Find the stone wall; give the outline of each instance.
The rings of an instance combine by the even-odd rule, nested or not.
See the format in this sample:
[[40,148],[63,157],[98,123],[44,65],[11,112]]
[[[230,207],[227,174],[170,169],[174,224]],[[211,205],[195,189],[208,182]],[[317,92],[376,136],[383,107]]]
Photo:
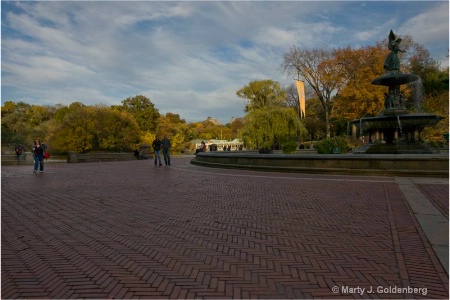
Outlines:
[[16,154],[2,154],[1,157],[1,165],[32,165],[34,162],[33,156],[31,152],[23,152],[20,162]]
[[81,153],[69,152],[67,160],[68,163],[94,162],[98,162],[119,161],[134,160],[138,159],[134,156],[134,153],[127,152],[125,153]]
[[206,153],[200,153],[190,162],[194,164],[212,167],[227,168],[250,169],[270,171],[335,174],[362,175],[393,176],[418,176],[441,177],[448,177],[449,171],[449,155],[427,155],[423,154],[411,155],[347,154],[322,154],[310,155],[294,154],[271,154],[208,152]]

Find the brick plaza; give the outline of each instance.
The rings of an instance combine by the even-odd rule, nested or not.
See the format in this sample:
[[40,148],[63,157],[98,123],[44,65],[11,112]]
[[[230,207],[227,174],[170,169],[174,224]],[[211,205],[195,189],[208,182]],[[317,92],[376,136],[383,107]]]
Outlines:
[[[318,175],[215,169],[190,165],[188,157],[174,157],[171,167],[154,167],[151,160],[98,163],[47,163],[44,174],[32,174],[32,166],[3,166],[1,172],[1,231],[1,291],[2,299],[45,298],[59,299],[76,298],[156,298],[160,299],[227,298],[240,299],[259,298],[282,299],[325,298],[449,298],[448,276],[434,249],[433,244],[407,200],[398,178]],[[410,183],[445,219],[448,233],[448,178]]]

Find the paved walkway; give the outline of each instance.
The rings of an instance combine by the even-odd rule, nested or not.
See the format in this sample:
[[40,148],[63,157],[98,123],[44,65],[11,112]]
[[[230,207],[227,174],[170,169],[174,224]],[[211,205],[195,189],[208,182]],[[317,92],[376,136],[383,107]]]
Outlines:
[[[448,259],[448,199],[441,200],[448,192],[448,179],[436,179],[335,176],[273,173],[203,168],[189,164],[189,158],[174,158],[172,166],[155,168],[151,161],[134,161],[111,163],[47,164],[44,174],[33,175],[31,166],[2,166],[1,264],[2,298],[222,298],[449,298],[448,279],[437,246],[446,246]],[[427,233],[447,230],[447,237],[430,238]],[[433,220],[434,216],[446,218],[446,222],[423,223],[423,219]],[[433,209],[430,216],[426,208]]]

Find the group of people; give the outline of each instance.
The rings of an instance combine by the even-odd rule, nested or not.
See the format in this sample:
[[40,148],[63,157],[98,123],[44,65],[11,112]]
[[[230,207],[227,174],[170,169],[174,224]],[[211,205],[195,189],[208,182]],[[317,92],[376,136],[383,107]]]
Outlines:
[[[44,159],[45,159],[50,156],[48,155],[46,158],[46,148],[47,148],[45,144],[41,143],[39,139],[35,139],[34,144],[31,149],[31,152],[33,156],[34,163],[34,167],[33,171],[34,173],[38,173],[38,169],[39,169],[39,173],[43,173],[44,171]],[[22,161],[25,148],[22,144],[19,144],[15,146],[15,153],[20,164],[21,160]]]
[[[154,152],[155,157],[154,158],[154,165],[157,166],[162,166],[161,156],[160,153],[162,149],[163,158],[166,166],[171,166],[170,155],[171,142],[170,140],[167,136],[167,134],[164,134],[164,137],[161,141],[157,135],[155,139],[152,144],[152,145]],[[144,156],[142,153],[137,150],[135,150],[134,154],[137,158],[138,159],[146,159],[149,157]]]
[[[170,154],[171,142],[167,136],[167,134],[164,134],[164,137],[161,141],[158,137],[153,141],[152,146],[155,152],[154,165],[157,166],[157,165],[162,166],[160,154],[161,149],[163,153],[163,158],[166,166],[171,166]],[[31,151],[34,157],[34,168],[33,172],[37,173],[39,167],[39,173],[44,173],[44,162],[46,149],[45,145],[41,143],[39,139],[35,139],[34,144]],[[20,160],[24,149],[22,145],[18,145],[14,151]],[[136,149],[134,155],[139,159],[148,159],[137,150]]]
[[153,140],[152,146],[154,150],[155,157],[154,158],[154,165],[157,166],[162,166],[162,165],[160,154],[161,149],[163,153],[163,158],[166,166],[171,166],[170,155],[171,142],[170,140],[167,136],[167,134],[164,134],[164,137],[161,141],[158,136],[154,141]]

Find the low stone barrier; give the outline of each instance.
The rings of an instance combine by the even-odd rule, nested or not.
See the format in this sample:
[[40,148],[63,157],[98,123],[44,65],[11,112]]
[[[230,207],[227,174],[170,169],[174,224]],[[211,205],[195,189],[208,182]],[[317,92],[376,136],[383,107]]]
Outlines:
[[[68,155],[67,162],[70,163],[94,162],[99,162],[118,161],[137,160],[133,152],[115,153],[81,153],[69,152]],[[150,160],[152,157],[150,154],[148,157]]]
[[2,154],[1,157],[1,165],[31,165],[34,163],[33,156],[31,152],[23,152],[20,162],[16,154]]
[[[318,150],[316,149],[297,149],[295,153],[295,154],[310,155],[314,154],[318,154]],[[275,150],[274,149],[273,154],[284,154],[283,151],[284,150]]]
[[207,152],[205,153],[200,153],[190,162],[193,164],[211,167],[230,168],[290,172],[339,174],[358,175],[397,176],[413,176],[448,177],[449,171],[449,156],[440,154],[419,154],[415,155],[411,154],[387,154],[383,155],[375,154],[371,155],[367,154],[320,154],[312,155],[290,154],[271,154]]
[[[102,153],[83,153],[69,152],[67,158],[59,156],[52,156],[44,162],[49,163],[57,163],[66,162],[70,163],[93,162],[123,161],[130,160],[134,160],[138,159],[134,156],[134,152]],[[32,152],[24,152],[20,161],[19,162],[18,158],[16,154],[1,154],[1,165],[34,165],[34,160]],[[153,157],[151,153],[150,154],[148,150],[142,153],[149,159],[152,159]]]

